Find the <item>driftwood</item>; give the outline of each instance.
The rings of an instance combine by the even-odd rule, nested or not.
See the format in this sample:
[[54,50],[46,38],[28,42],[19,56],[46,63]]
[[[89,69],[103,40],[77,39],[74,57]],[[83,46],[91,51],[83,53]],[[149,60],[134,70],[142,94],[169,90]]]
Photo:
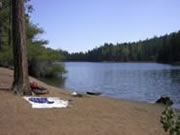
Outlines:
[[37,95],[46,94],[50,92],[46,89],[42,90],[38,89],[32,89],[32,92],[36,94]]
[[97,96],[103,94],[99,92],[94,92],[88,91],[85,93],[89,95],[93,95]]
[[32,92],[38,95],[42,94],[46,94],[50,92],[45,88],[41,86],[39,86],[37,82],[31,82],[30,85]]

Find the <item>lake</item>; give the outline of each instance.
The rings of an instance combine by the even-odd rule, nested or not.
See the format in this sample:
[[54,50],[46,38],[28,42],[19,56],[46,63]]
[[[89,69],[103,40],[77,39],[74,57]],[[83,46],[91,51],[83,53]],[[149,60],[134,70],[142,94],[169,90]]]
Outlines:
[[63,84],[58,86],[65,89],[70,90],[76,91],[84,93],[87,91],[93,91],[102,92],[102,96],[113,97],[113,98],[133,100],[153,103],[162,95],[167,95],[175,102],[174,107],[180,108],[180,66],[175,66],[166,64],[150,63],[103,63],[81,62],[65,62],[65,67],[68,72],[65,75],[66,79],[65,79]]

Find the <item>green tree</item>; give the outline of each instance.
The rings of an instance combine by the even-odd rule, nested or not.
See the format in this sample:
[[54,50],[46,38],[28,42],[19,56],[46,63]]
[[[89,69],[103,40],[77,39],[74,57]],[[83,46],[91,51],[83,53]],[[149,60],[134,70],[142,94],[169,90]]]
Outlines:
[[153,38],[142,41],[135,42],[129,43],[122,43],[120,44],[118,43],[115,45],[111,43],[104,43],[104,45],[93,49],[88,51],[89,52],[81,53],[76,53],[68,54],[67,60],[70,61],[115,61],[124,62],[135,61],[140,62],[138,61],[154,62],[171,63],[180,62],[180,45],[179,47],[180,41],[180,30],[179,32],[175,32],[168,35],[160,36],[161,37],[154,36]]

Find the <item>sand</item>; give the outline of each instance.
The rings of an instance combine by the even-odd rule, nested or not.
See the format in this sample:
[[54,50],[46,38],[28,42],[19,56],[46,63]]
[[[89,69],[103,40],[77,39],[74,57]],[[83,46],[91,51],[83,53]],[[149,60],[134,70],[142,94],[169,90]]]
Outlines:
[[150,104],[114,99],[101,97],[91,96],[85,96],[81,98],[71,96],[71,93],[72,92],[50,86],[31,77],[30,79],[36,81],[41,85],[49,89],[50,93],[43,96],[55,96],[65,100],[69,100],[70,104],[68,108],[60,109],[32,109],[30,104],[25,101],[21,96],[14,95],[11,91],[8,90],[11,86],[13,78],[13,71],[4,68],[0,68],[0,135],[167,135],[164,131],[160,122],[160,117],[161,113],[164,109],[164,106],[155,104]]

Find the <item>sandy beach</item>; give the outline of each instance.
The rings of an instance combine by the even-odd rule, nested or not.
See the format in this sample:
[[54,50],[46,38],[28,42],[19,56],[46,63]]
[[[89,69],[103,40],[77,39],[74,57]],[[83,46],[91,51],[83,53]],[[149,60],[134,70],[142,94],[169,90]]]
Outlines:
[[13,71],[5,68],[0,68],[0,100],[1,98],[0,107],[0,135],[167,135],[164,131],[160,122],[160,117],[161,113],[164,109],[164,106],[155,104],[150,104],[114,99],[101,97],[91,96],[85,96],[81,98],[71,96],[71,93],[72,92],[50,86],[31,77],[30,79],[47,88],[50,92],[50,93],[42,96],[52,96],[59,97],[65,100],[69,100],[69,107],[62,109],[32,109],[30,104],[24,100],[21,96],[14,95],[9,89],[11,86],[13,78]]

